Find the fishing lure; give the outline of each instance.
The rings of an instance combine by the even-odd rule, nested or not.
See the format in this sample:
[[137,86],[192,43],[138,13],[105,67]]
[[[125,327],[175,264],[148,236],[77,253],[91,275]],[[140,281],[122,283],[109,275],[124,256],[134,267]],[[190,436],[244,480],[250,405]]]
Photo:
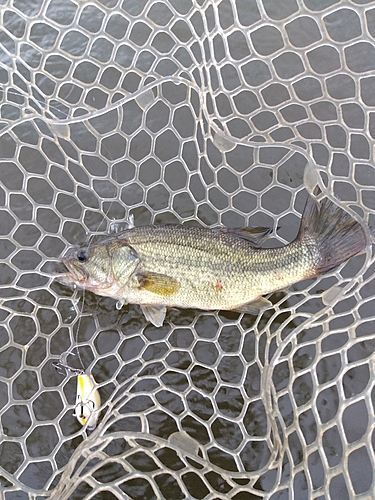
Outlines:
[[101,403],[99,392],[95,386],[95,383],[92,376],[84,372],[77,375],[77,390],[75,412],[75,416],[82,426],[87,425],[87,430],[92,430],[96,427],[100,413],[99,410]]
[[74,415],[83,427],[86,425],[88,430],[92,430],[96,427],[100,413],[99,409],[101,405],[100,395],[92,375],[86,373],[82,370],[73,368],[68,365],[61,362],[58,362],[53,365],[59,370],[64,369],[77,375],[77,391],[76,396],[75,411]]

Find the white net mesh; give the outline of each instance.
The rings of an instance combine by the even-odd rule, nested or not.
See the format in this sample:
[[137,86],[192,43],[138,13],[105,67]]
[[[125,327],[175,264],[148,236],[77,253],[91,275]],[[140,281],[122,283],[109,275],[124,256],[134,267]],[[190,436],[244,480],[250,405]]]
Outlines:
[[[265,225],[275,229],[269,245],[290,242],[296,235],[307,189],[316,185],[365,223],[375,223],[375,177],[372,142],[375,136],[375,2],[363,0],[222,0],[96,0],[1,0],[0,61],[1,104],[0,163],[1,304],[0,315],[0,483],[6,500],[33,498],[74,499],[265,499],[280,500],[373,498],[375,459],[375,355],[374,258],[369,250],[323,278],[306,281],[269,297],[275,306],[257,317],[226,312],[170,311],[160,330],[147,323],[137,305],[117,310],[113,300],[69,290],[50,278],[65,248],[84,243],[92,233],[107,234],[113,222],[134,216],[136,225],[177,222],[213,226]],[[76,386],[76,376],[59,373],[52,364],[67,350],[69,365],[80,367],[76,350],[98,383],[104,408],[97,429],[88,436],[73,415]]]

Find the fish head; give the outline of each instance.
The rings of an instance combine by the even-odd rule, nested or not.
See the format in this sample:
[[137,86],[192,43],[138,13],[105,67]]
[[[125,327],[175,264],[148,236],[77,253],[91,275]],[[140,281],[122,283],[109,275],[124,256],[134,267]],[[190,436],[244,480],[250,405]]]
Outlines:
[[114,238],[88,247],[83,247],[77,250],[71,250],[63,257],[62,261],[68,271],[57,277],[60,282],[70,285],[75,285],[98,294],[105,294],[113,287],[120,286],[126,283],[137,267],[139,260],[138,256],[132,248],[124,243]]
[[108,285],[112,280],[111,265],[111,259],[108,253],[106,246],[102,245],[80,248],[77,250],[71,250],[63,257],[62,262],[68,271],[57,278],[65,284],[76,285],[82,288],[94,291],[98,288]]

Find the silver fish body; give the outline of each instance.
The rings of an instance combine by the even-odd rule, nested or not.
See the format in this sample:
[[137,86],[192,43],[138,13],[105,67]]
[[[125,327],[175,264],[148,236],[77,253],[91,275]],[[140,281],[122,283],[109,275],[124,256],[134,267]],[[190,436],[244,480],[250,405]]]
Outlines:
[[281,248],[264,249],[259,247],[258,242],[267,231],[254,229],[234,230],[224,228],[219,230],[174,225],[137,227],[123,231],[89,247],[68,253],[63,261],[69,272],[59,279],[66,283],[74,283],[97,294],[114,298],[123,302],[140,304],[147,318],[157,326],[163,325],[166,307],[193,308],[208,310],[231,310],[254,313],[268,303],[261,295],[285,288],[298,281],[316,276],[330,270],[354,255],[363,251],[366,246],[366,237],[363,227],[346,212],[326,198],[320,203],[309,196],[304,212],[299,233],[295,241]]

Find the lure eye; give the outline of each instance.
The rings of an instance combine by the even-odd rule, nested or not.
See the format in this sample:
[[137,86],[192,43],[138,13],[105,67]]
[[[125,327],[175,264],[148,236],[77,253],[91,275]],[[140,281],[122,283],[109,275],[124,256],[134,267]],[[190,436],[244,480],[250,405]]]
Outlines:
[[85,262],[87,261],[89,257],[89,253],[87,249],[82,249],[77,252],[77,259],[81,262]]

